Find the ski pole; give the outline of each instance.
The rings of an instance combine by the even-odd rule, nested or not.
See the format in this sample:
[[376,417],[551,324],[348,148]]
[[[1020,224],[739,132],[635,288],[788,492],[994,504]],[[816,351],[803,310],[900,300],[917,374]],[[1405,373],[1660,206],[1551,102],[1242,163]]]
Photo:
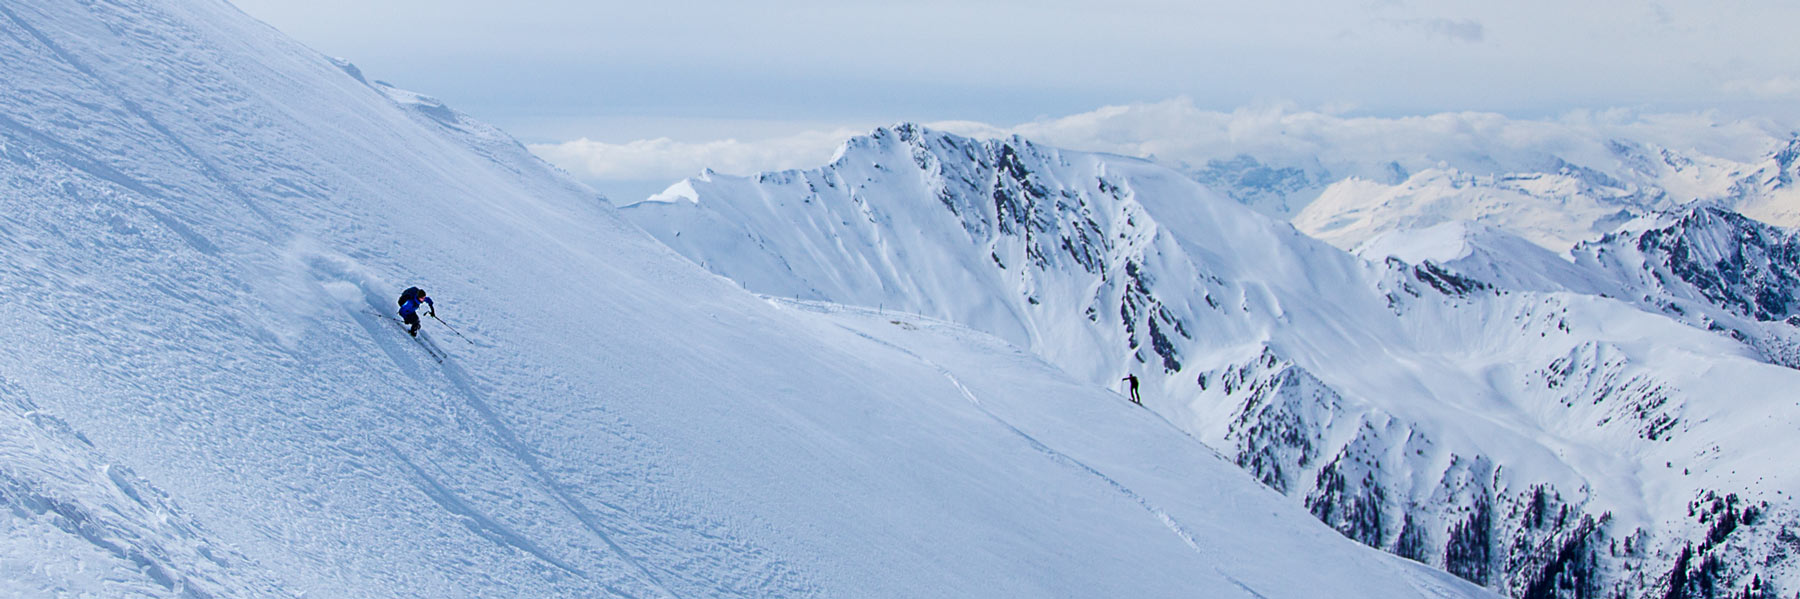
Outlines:
[[442,324],[454,334],[473,345],[475,344],[466,337],[462,335],[453,327],[436,316],[435,313],[431,313],[430,316]]

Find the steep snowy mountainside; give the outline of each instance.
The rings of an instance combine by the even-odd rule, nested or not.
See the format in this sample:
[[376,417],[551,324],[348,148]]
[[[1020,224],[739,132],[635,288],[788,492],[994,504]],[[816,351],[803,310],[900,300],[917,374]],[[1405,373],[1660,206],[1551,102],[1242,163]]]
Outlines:
[[[1643,287],[1654,285],[1666,292],[1720,306],[1740,315],[1763,321],[1783,320],[1800,312],[1800,237],[1794,230],[1767,225],[1730,211],[1713,208],[1697,208],[1636,231],[1628,230],[1579,247],[1577,255],[1618,269],[1628,260],[1649,272],[1639,272]],[[1620,253],[1636,250],[1638,256],[1623,258]]]
[[1790,522],[1797,480],[1768,457],[1798,447],[1785,431],[1800,420],[1800,409],[1782,391],[1800,382],[1797,372],[1769,363],[1756,347],[1572,285],[1587,283],[1587,269],[1544,250],[1517,256],[1485,247],[1489,240],[1530,246],[1518,237],[1477,225],[1444,236],[1436,255],[1490,266],[1508,277],[1485,281],[1428,260],[1365,262],[1221,197],[1181,174],[1140,160],[1059,150],[1019,139],[973,140],[904,124],[850,141],[826,167],[739,177],[707,174],[624,210],[624,214],[696,262],[757,292],[921,312],[958,322],[1022,345],[1093,384],[1113,385],[1128,372],[1146,378],[1146,404],[1350,538],[1426,563],[1514,596],[1543,596],[1563,588],[1572,596],[1710,596],[1690,589],[1800,588],[1795,566],[1777,546],[1760,542]]
[[[749,178],[710,174],[676,184],[669,191],[625,208],[625,214],[690,259],[761,294],[893,308],[964,323],[1043,353],[1060,365],[1091,377],[1122,374],[1127,360],[1154,361],[1173,371],[1181,367],[1176,345],[1196,334],[1184,321],[1204,325],[1211,336],[1254,341],[1267,336],[1262,326],[1229,316],[1228,310],[1280,313],[1267,289],[1232,289],[1221,281],[1271,271],[1288,274],[1259,284],[1297,288],[1361,282],[1362,266],[1276,222],[1242,218],[1247,213],[1222,201],[1185,202],[1193,197],[1217,197],[1183,176],[1145,161],[1056,150],[1020,140],[976,141],[903,125],[849,141],[833,165],[823,169],[760,174]],[[1204,245],[1166,234],[1141,201],[1179,198],[1195,237],[1212,240]],[[1157,279],[1183,288],[1179,304],[1168,304],[1149,292]],[[1326,318],[1343,308],[1330,302],[1296,313],[1299,318]],[[1094,355],[1094,343],[1135,348],[1132,355]],[[1385,301],[1364,295],[1362,309],[1377,310]],[[1201,275],[1194,261],[1206,258],[1213,271]],[[919,209],[920,197],[931,198],[932,209]],[[1244,257],[1227,260],[1220,250]]]
[[[690,264],[499,132],[432,99],[369,80],[346,62],[326,60],[221,2],[118,1],[110,3],[0,3],[0,339],[10,350],[0,354],[0,476],[6,535],[0,537],[0,591],[26,596],[277,597],[510,597],[1315,596],[1321,587],[1354,596],[1482,597],[1482,592],[1352,544],[1247,481],[1202,447],[1114,396],[978,336],[918,324],[921,334],[860,332],[895,326],[892,317],[824,316],[757,297]],[[415,341],[391,317],[396,291],[413,283],[432,291],[437,315]]]
[[[1071,164],[1061,155],[1023,144],[979,144],[906,126],[849,141],[833,169],[772,173],[746,178],[711,175],[679,183],[669,191],[627,208],[625,213],[676,250],[759,293],[892,308],[968,324],[1028,347],[1079,352],[1094,342],[1092,330],[1035,316],[1072,312],[1096,319],[1118,318],[1084,295],[1102,293],[1091,279],[1095,274],[1138,268],[1119,263],[1106,249],[1117,247],[1151,261],[1180,255],[1170,240],[1134,223],[1142,210],[1129,205],[1101,205],[1069,189],[1089,184],[1081,174],[1054,181],[1039,180],[1050,165],[1070,165],[1105,188],[1107,173],[1082,169],[1103,168],[1104,163],[1086,156]],[[1091,365],[1058,360],[1088,377],[1119,371],[1116,359]],[[942,210],[896,209],[906,198],[931,197]],[[695,203],[702,196],[743,198],[749,201]],[[1119,290],[1128,282],[1104,281],[1108,290]]]
[[1800,274],[1800,232],[1755,221],[1736,212],[1712,207],[1697,207],[1680,213],[1660,215],[1623,226],[1618,232],[1576,247],[1572,253],[1578,263],[1605,274],[1595,279],[1608,281],[1616,287],[1615,295],[1637,303],[1642,309],[1658,312],[1700,328],[1726,335],[1754,347],[1772,362],[1800,369]]

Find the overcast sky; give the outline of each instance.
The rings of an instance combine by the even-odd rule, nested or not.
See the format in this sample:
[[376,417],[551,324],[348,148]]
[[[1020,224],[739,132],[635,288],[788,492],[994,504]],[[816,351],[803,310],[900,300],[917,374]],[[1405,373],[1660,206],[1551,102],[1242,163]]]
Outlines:
[[541,147],[584,139],[617,150],[719,152],[733,144],[761,143],[776,153],[742,168],[781,166],[853,132],[895,122],[977,121],[1005,127],[1090,112],[1103,106],[1181,102],[1212,112],[1273,106],[1338,115],[1386,117],[1469,111],[1495,112],[1522,119],[1554,118],[1575,111],[1621,107],[1644,112],[1713,112],[1725,116],[1791,117],[1800,101],[1800,37],[1792,34],[1800,4],[1789,0],[1570,1],[1566,0],[1171,1],[961,0],[791,0],[777,3],[680,0],[649,2],[430,0],[234,0],[240,7],[324,53],[353,60],[370,76],[434,96]]

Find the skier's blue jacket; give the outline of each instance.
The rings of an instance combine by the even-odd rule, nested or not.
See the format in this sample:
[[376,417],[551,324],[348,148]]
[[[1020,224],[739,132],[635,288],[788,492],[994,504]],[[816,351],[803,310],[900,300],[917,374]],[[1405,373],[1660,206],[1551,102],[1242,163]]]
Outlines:
[[420,305],[421,301],[425,304],[430,306],[435,307],[431,299],[427,296],[423,296],[411,299],[399,305],[399,313],[406,316],[411,316],[416,315],[416,311]]

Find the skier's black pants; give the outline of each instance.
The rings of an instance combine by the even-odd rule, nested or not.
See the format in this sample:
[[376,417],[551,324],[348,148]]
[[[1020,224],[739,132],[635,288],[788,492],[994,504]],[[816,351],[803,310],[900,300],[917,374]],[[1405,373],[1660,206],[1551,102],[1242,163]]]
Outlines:
[[404,323],[411,325],[409,332],[411,334],[416,335],[421,326],[420,321],[416,313],[401,313],[402,319]]

